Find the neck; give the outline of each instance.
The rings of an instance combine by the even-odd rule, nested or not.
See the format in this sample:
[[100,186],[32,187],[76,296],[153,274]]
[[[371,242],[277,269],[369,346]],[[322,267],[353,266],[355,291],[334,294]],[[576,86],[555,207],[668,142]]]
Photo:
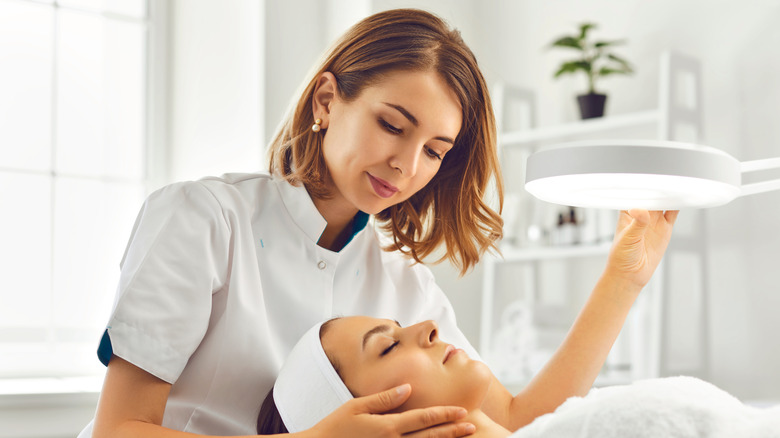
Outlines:
[[334,251],[339,251],[344,247],[352,232],[352,224],[358,209],[353,206],[341,198],[321,199],[312,197],[314,205],[326,221],[327,225],[320,237],[317,244],[322,247]]
[[476,432],[469,437],[473,438],[503,438],[511,436],[511,432],[494,421],[478,408],[470,411],[463,421],[473,423],[476,428]]

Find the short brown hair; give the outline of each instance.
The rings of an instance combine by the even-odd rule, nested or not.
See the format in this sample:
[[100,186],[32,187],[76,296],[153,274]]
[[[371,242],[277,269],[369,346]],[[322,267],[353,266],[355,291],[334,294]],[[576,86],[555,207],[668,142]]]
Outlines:
[[397,71],[435,71],[441,76],[457,96],[462,109],[462,126],[452,149],[445,157],[438,172],[426,186],[408,199],[377,214],[376,218],[386,232],[392,235],[393,243],[386,250],[399,250],[420,262],[444,243],[447,251],[438,261],[447,258],[464,274],[476,263],[485,250],[495,247],[495,242],[501,237],[503,222],[499,214],[489,207],[485,200],[490,182],[494,182],[500,212],[503,201],[503,186],[497,157],[495,120],[486,84],[473,54],[463,41],[458,31],[452,29],[440,18],[428,12],[415,9],[395,9],[381,12],[368,17],[352,27],[330,48],[270,146],[270,171],[295,184],[302,183],[313,197],[329,196],[326,186],[328,171],[322,155],[322,134],[313,132],[312,98],[317,79],[324,71],[335,75],[339,97],[348,102],[357,98],[362,90],[380,81],[384,75]]

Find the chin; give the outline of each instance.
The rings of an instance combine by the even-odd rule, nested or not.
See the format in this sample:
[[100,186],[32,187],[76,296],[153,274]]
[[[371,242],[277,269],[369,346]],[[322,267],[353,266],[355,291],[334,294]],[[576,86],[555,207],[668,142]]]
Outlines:
[[469,410],[481,407],[487,395],[488,391],[493,379],[492,373],[486,364],[480,361],[472,360],[469,383],[468,392],[470,394],[468,406],[462,406]]
[[359,210],[370,215],[375,215],[380,213],[389,207],[390,206],[383,206],[367,205],[363,207],[359,207]]
[[359,210],[371,215],[375,215],[380,213],[385,210],[399,203],[403,202],[403,200],[398,200],[393,197],[385,199],[380,198],[372,194],[371,199],[355,204]]
[[[492,374],[487,366],[482,362],[471,360],[455,374],[451,375],[445,380],[438,378],[412,382],[412,394],[408,400],[394,412],[401,412],[413,409],[425,408],[437,406],[460,406],[470,411],[480,408],[485,399],[492,380]],[[394,387],[390,384],[387,388]]]
[[447,392],[444,400],[438,400],[438,405],[453,405],[462,407],[470,411],[474,409],[480,408],[486,397],[490,386],[492,382],[492,374],[487,365],[482,362],[474,360],[470,360],[468,364],[459,375],[456,380],[451,382],[452,391]]

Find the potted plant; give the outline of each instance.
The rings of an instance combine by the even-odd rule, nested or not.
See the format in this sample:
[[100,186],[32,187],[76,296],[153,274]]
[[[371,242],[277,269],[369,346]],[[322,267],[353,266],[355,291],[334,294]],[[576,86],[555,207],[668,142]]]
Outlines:
[[582,119],[594,118],[603,116],[607,95],[597,92],[595,87],[597,79],[616,74],[632,74],[633,70],[630,64],[624,59],[608,51],[612,47],[625,42],[621,40],[615,41],[592,41],[588,39],[589,31],[597,27],[595,23],[584,23],[579,25],[579,35],[560,37],[551,44],[550,48],[558,47],[577,50],[580,56],[575,59],[564,62],[556,72],[554,76],[556,79],[565,74],[571,74],[581,71],[587,75],[588,81],[588,93],[577,97]]

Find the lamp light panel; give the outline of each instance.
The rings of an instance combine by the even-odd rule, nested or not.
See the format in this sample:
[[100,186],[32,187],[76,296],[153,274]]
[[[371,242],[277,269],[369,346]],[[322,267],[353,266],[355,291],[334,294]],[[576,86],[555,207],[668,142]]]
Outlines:
[[[711,147],[679,142],[643,140],[603,140],[559,144],[542,149],[528,157],[525,189],[538,198],[553,203],[572,206],[615,209],[641,208],[655,210],[673,210],[687,208],[705,208],[723,205],[744,194],[741,184],[742,164],[729,154]],[[777,159],[766,161],[774,165]]]

